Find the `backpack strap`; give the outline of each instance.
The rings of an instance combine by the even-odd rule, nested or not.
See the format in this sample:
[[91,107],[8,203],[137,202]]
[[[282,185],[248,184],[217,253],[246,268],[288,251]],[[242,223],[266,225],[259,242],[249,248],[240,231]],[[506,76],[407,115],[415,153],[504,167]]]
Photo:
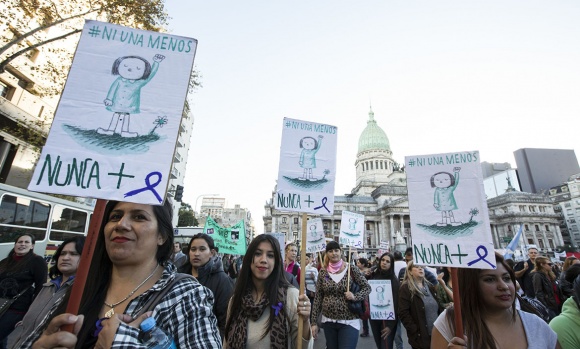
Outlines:
[[151,311],[155,308],[168,293],[172,290],[174,285],[175,285],[180,281],[187,278],[196,279],[192,275],[181,273],[176,273],[174,279],[167,284],[164,288],[155,294],[148,300],[134,317],[135,318],[139,317],[146,312]]

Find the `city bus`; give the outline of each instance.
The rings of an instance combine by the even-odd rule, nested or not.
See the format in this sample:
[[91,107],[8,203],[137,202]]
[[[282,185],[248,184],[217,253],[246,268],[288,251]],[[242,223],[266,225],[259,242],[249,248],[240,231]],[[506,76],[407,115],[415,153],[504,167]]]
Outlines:
[[13,249],[15,240],[21,233],[28,233],[34,236],[36,241],[34,249],[35,253],[45,258],[48,262],[61,242],[70,237],[87,234],[91,216],[94,209],[95,199],[84,199],[85,203],[74,202],[39,193],[31,192],[27,190],[3,184],[0,184],[0,260],[6,258],[11,249]]

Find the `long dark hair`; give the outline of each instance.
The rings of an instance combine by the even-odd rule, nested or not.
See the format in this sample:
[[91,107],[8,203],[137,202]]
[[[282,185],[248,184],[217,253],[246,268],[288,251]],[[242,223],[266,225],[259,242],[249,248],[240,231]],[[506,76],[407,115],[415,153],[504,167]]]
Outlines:
[[[8,270],[13,271],[17,271],[27,266],[29,260],[35,256],[33,248],[21,259],[17,261],[13,258],[15,251],[13,247],[8,254],[8,256],[0,262],[0,273]],[[26,233],[22,233],[15,238],[14,243],[15,247],[17,242],[22,236],[27,236],[31,238],[31,242],[34,247],[35,242],[35,238],[32,234]]]
[[[95,246],[92,260],[90,265],[89,274],[91,277],[87,278],[79,310],[79,314],[84,314],[85,317],[83,325],[77,337],[78,338],[76,348],[82,348],[94,343],[97,339],[92,336],[94,329],[101,307],[105,300],[106,294],[109,287],[113,265],[108,255],[105,247],[104,230],[105,226],[109,219],[111,213],[119,201],[109,201],[106,206]],[[170,203],[166,200],[163,206],[158,206],[152,205],[153,212],[157,220],[158,228],[158,232],[165,241],[157,250],[156,255],[157,262],[163,266],[172,258],[173,252],[173,241],[174,243],[172,220],[172,208]],[[56,312],[56,314],[63,313],[67,303],[63,301],[63,307]]]
[[[373,277],[376,275],[380,275],[385,278],[390,279],[398,278],[398,276],[395,276],[394,269],[394,256],[390,253],[383,253],[378,260],[378,264],[376,269],[375,269],[373,273]],[[390,259],[391,265],[389,269],[385,270],[381,269],[381,260],[387,255]]]
[[49,268],[49,276],[52,280],[62,275],[62,272],[58,268],[58,260],[62,253],[63,248],[70,243],[74,243],[76,252],[80,255],[82,252],[84,246],[85,238],[84,236],[77,236],[66,239],[62,243],[57,249],[52,258],[54,265]]
[[[279,301],[286,303],[286,300],[278,300],[278,291],[279,287],[287,288],[291,286],[286,279],[278,240],[273,237],[269,234],[260,234],[255,237],[250,244],[243,258],[243,263],[236,282],[230,306],[231,311],[226,321],[225,334],[228,335],[233,325],[233,321],[237,318],[242,308],[242,300],[245,295],[255,289],[252,276],[251,265],[253,262],[255,253],[260,243],[267,242],[271,244],[274,254],[275,265],[272,272],[265,282],[265,294],[268,296],[269,304],[275,304]],[[275,317],[275,309],[269,306],[270,313],[268,323],[265,327],[261,338],[264,338],[271,330]]]
[[[494,338],[489,329],[483,320],[483,313],[486,306],[483,302],[483,296],[479,284],[479,277],[482,269],[458,268],[458,287],[460,295],[462,318],[465,333],[470,340],[472,348],[491,349],[497,349]],[[495,253],[496,265],[502,264],[508,273],[515,289],[516,280],[514,271],[509,266],[500,254]],[[452,324],[454,330],[454,317],[453,306],[447,309],[446,319]],[[512,316],[512,320],[516,321],[516,315],[515,298],[511,306]]]
[[198,239],[202,239],[205,240],[210,250],[216,250],[215,245],[214,239],[210,236],[204,233],[198,233],[193,236],[188,243],[187,254],[186,262],[179,268],[179,272],[184,273],[190,274],[192,271],[192,265],[189,256],[189,251],[191,250],[191,246],[194,240]]

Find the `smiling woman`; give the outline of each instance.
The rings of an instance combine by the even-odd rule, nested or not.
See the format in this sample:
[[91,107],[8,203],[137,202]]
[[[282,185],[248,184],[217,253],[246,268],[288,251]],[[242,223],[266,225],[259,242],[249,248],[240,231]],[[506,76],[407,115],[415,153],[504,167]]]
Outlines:
[[[38,339],[39,331],[21,346],[26,349],[37,339],[33,347],[46,348],[62,347],[71,348],[95,347],[99,348],[122,347],[136,347],[141,345],[138,327],[145,318],[154,317],[158,326],[172,336],[177,348],[221,348],[221,342],[218,335],[216,319],[211,310],[213,298],[212,293],[192,277],[177,277],[175,266],[170,262],[173,251],[173,228],[171,224],[172,210],[168,201],[162,206],[156,206],[124,202],[110,201],[107,205],[95,247],[94,255],[90,265],[89,275],[80,304],[79,313],[84,315],[84,320],[68,314],[62,314],[53,318],[49,324],[42,327],[47,330]],[[58,331],[61,325],[74,323],[81,328],[76,336],[71,333]],[[65,306],[64,301],[56,313],[63,313]]]

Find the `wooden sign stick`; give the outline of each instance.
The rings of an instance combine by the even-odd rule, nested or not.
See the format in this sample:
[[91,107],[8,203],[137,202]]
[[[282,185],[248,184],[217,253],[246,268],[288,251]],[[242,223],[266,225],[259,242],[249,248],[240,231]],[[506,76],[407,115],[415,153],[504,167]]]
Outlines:
[[[67,305],[66,312],[71,314],[78,315],[81,299],[88,275],[90,266],[99,232],[101,223],[103,221],[104,211],[108,200],[98,199],[97,200],[94,211],[91,217],[89,228],[81,256],[79,261],[79,265],[76,273],[74,282],[72,286],[70,297]],[[66,325],[62,327],[62,329],[71,333],[73,332],[74,325]]]
[[[305,294],[305,279],[306,259],[307,229],[307,213],[303,213],[302,216],[301,249],[300,265],[301,267],[299,284],[300,286],[299,295]],[[302,349],[302,334],[304,330],[303,327],[303,321],[299,318],[298,326],[297,345],[297,349]],[[309,331],[311,329],[305,329]]]
[[457,268],[451,268],[451,275],[453,287],[453,305],[454,309],[455,329],[455,333],[456,337],[463,339],[464,333],[462,321],[461,310],[461,304],[458,283]]

